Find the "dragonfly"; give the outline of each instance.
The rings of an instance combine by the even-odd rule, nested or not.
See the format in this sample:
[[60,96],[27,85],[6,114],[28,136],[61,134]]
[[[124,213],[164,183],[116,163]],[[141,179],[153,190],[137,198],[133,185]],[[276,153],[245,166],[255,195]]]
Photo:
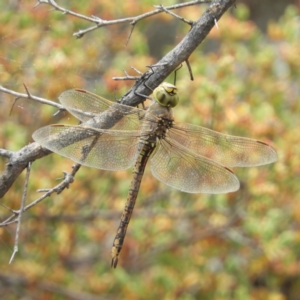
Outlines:
[[240,186],[239,180],[230,168],[235,167],[250,167],[263,165],[275,162],[277,158],[276,150],[264,142],[253,139],[223,134],[206,128],[187,123],[178,123],[174,121],[172,109],[179,103],[178,88],[174,85],[163,81],[152,93],[152,103],[146,110],[117,103],[81,89],[68,90],[59,95],[59,100],[66,109],[83,123],[79,125],[69,125],[55,124],[40,128],[33,133],[33,139],[42,146],[54,152],[71,159],[77,163],[87,166],[110,171],[123,170],[127,169],[134,165],[132,178],[126,203],[112,247],[112,256],[111,267],[116,268],[127,230],[135,204],[146,165],[150,159],[151,172],[158,180],[178,190],[189,193],[208,193],[212,194],[227,193],[237,191]]

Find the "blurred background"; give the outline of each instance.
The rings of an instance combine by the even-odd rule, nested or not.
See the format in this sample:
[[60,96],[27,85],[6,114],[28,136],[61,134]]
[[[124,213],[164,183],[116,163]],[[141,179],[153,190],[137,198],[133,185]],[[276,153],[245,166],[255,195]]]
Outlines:
[[[147,167],[117,269],[110,269],[112,244],[126,199],[132,175],[130,171],[110,172],[84,167],[77,173],[74,183],[60,195],[53,195],[23,214],[19,243],[19,250],[12,264],[8,264],[13,250],[16,225],[0,228],[0,298],[5,300],[24,299],[180,299],[227,300],[231,299],[256,300],[300,300],[300,105],[299,99],[300,37],[299,1],[245,1],[238,2],[218,23],[219,29],[213,28],[208,37],[189,58],[195,81],[191,81],[185,64],[177,75],[180,103],[174,113],[176,121],[193,123],[226,133],[259,139],[276,147],[279,157],[278,163],[262,167],[234,170],[241,182],[241,189],[235,193],[220,195],[192,195],[177,191],[156,180]],[[126,42],[131,25],[122,24],[101,28],[77,40],[72,33],[92,25],[88,22],[51,10],[51,6],[41,5],[34,8],[35,2],[27,0],[0,2],[0,86],[25,94],[23,82],[32,94],[56,101],[61,92],[74,87],[83,88],[112,100],[122,96],[134,83],[129,81],[113,81],[112,76],[124,76],[123,70],[135,76],[132,66],[143,72],[179,43],[189,30],[189,26],[164,13],[138,22],[127,46]],[[18,150],[33,141],[31,135],[39,127],[54,123],[77,123],[69,113],[60,113],[54,117],[55,109],[26,99],[19,99],[9,114],[15,97],[0,92],[0,147],[13,151]],[[56,1],[63,7],[88,16],[94,15],[109,20],[142,14],[153,9],[157,1],[99,1]],[[36,190],[54,187],[65,171],[70,172],[73,162],[55,153],[33,163],[29,184],[27,204],[41,196]],[[25,175],[23,173],[0,202],[0,221],[5,220],[10,214],[9,208],[19,210]],[[197,20],[207,6],[203,4],[174,11],[187,19]],[[0,172],[8,161],[0,157]],[[160,3],[169,6],[176,1],[168,0]],[[172,74],[167,81],[173,82]]]

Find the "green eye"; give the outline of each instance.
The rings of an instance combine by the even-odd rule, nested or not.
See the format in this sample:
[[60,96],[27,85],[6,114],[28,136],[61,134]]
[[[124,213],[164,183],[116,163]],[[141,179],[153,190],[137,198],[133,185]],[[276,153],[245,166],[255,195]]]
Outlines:
[[169,83],[165,82],[164,82],[156,88],[153,92],[154,99],[161,105],[163,106],[170,107],[175,107],[177,104],[179,100],[179,97],[177,93],[177,87]]

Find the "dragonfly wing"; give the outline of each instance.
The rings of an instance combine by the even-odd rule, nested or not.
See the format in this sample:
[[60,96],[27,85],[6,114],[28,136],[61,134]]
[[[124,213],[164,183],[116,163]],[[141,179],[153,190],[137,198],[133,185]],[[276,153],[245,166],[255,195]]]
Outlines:
[[54,152],[71,159],[80,164],[95,168],[114,171],[128,169],[135,161],[138,154],[138,143],[139,131],[102,131],[90,127],[80,126],[56,125],[50,125],[39,129],[33,133],[33,139],[44,147]]
[[181,123],[179,124],[174,124],[174,127],[170,130],[168,134],[171,140],[173,140],[187,148],[191,151],[199,155],[204,156],[223,165],[231,167],[244,167],[257,166],[271,163],[276,161],[278,157],[274,148],[263,142],[252,139],[235,136],[227,135],[202,127],[190,124]]
[[184,192],[193,193],[209,193],[213,194],[233,192],[239,189],[239,182],[236,176],[227,168],[204,157],[193,153],[179,144],[166,138],[166,139],[159,142],[155,153],[151,159],[151,169],[154,176],[161,181],[170,186]]
[[105,111],[110,110],[112,117],[114,114],[118,121],[111,129],[118,130],[138,130],[140,123],[146,115],[144,110],[113,102],[110,101],[104,98],[84,90],[75,89],[73,90],[68,90],[64,92],[59,96],[59,100],[65,108],[77,118],[83,122],[85,122],[93,118],[98,117],[101,113]]

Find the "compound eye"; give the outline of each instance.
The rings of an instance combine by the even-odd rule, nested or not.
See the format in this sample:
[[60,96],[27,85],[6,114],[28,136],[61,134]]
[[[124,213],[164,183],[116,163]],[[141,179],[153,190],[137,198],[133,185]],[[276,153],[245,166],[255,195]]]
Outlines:
[[176,86],[166,82],[164,82],[156,88],[153,92],[154,99],[161,105],[163,106],[170,107],[175,107],[177,104],[179,100],[179,96],[177,94],[177,90]]

